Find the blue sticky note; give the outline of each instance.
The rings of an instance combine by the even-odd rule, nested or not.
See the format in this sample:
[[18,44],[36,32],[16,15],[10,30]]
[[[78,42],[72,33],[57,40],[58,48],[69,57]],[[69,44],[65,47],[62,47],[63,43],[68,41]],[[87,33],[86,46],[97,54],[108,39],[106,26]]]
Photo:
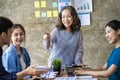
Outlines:
[[52,5],[54,8],[58,6],[57,2],[53,2]]
[[41,12],[41,17],[46,17],[46,12]]

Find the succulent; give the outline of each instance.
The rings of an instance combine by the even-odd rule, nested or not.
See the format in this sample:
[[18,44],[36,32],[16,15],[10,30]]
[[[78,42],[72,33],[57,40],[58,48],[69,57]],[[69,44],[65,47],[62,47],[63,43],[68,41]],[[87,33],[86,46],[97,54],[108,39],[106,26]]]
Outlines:
[[62,62],[60,59],[53,59],[52,64],[54,69],[56,69],[61,68]]

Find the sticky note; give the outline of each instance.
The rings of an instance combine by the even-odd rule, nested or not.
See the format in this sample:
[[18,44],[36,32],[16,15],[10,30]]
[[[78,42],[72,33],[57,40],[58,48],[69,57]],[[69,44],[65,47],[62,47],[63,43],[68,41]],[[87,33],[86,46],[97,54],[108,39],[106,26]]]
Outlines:
[[58,17],[58,10],[53,10],[53,17]]
[[53,2],[52,4],[53,8],[57,7],[58,6],[57,2]]
[[40,11],[35,11],[35,16],[36,18],[40,17]]
[[46,12],[41,12],[41,17],[46,17]]
[[36,8],[40,8],[40,4],[39,1],[35,1],[34,4],[35,9]]
[[44,7],[46,7],[46,1],[41,1],[41,5],[42,9]]
[[47,17],[52,17],[52,11],[47,11]]

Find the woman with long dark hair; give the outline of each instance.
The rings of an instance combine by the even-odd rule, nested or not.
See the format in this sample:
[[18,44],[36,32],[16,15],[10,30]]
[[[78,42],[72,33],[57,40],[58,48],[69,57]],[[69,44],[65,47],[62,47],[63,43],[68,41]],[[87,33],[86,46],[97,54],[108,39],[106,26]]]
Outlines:
[[49,33],[45,33],[43,36],[44,40],[43,42],[44,48],[51,50],[51,53],[48,60],[48,65],[51,66],[53,59],[57,58],[62,60],[62,65],[65,66],[71,66],[73,64],[80,64],[82,63],[83,51],[83,36],[81,30],[80,31],[81,24],[80,20],[74,7],[70,6],[64,6],[66,7],[62,8],[59,14],[58,25],[57,23],[55,30],[54,28],[50,35]]

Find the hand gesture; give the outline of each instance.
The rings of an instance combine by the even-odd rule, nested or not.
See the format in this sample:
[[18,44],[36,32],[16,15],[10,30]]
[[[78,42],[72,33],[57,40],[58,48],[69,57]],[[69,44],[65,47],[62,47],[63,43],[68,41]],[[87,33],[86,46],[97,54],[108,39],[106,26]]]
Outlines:
[[40,68],[40,70],[35,68],[35,66],[30,66],[26,69],[26,73],[31,76],[40,76],[40,74],[47,73],[47,70],[43,69],[41,70]]
[[50,38],[50,34],[46,32],[43,34],[43,39],[45,39],[45,40]]
[[86,74],[84,72],[87,70],[80,68],[76,68],[74,72],[72,73],[76,75],[82,74]]

